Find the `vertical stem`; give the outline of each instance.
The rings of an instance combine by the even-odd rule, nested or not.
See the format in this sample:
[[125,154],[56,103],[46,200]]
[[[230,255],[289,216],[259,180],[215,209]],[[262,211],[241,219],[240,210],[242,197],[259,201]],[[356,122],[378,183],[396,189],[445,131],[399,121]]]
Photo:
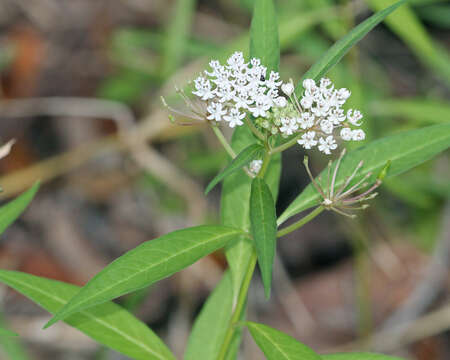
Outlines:
[[254,250],[250,259],[248,265],[239,293],[235,309],[228,326],[224,341],[222,344],[218,357],[218,360],[224,360],[226,356],[235,331],[235,326],[239,321],[243,312],[246,301],[248,291],[249,287],[256,264],[257,258],[256,252]]
[[260,178],[264,178],[264,176],[266,172],[270,162],[271,156],[269,152],[267,150],[264,155],[262,167],[261,165],[260,173],[259,171],[258,176]]

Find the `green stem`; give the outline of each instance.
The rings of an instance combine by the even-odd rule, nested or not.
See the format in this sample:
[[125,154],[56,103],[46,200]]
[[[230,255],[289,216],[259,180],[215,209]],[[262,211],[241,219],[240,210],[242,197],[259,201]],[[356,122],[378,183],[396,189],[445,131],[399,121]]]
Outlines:
[[238,296],[236,306],[228,326],[227,331],[218,356],[217,360],[223,360],[225,359],[235,331],[236,327],[238,324],[242,315],[245,305],[248,291],[254,270],[256,265],[257,257],[256,253],[257,252],[253,251],[250,259],[248,265]]
[[307,215],[291,225],[286,227],[282,229],[277,232],[277,238],[279,238],[285,235],[290,233],[295,230],[301,227],[313,219],[322,212],[325,208],[321,205],[322,206],[319,206]]
[[300,139],[303,134],[303,133],[299,135],[298,135],[286,142],[270,150],[270,154],[272,155],[283,151],[287,149],[296,144],[298,139]]
[[265,141],[265,138],[263,134],[258,130],[250,119],[246,117],[244,120],[247,125],[255,136],[260,139],[260,140]]
[[236,156],[236,154],[230,145],[221,131],[218,126],[214,125],[211,126],[211,127],[216,136],[226,151],[230,156],[233,160]]
[[267,150],[264,155],[263,162],[261,166],[261,168],[257,176],[260,178],[264,178],[264,176],[268,168],[270,162],[271,156],[271,155]]

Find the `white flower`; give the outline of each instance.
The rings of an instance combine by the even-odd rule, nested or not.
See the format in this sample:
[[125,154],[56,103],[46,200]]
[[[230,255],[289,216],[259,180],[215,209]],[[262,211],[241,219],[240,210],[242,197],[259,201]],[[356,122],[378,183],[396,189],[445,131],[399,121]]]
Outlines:
[[318,147],[319,150],[328,155],[332,153],[331,152],[330,150],[333,150],[337,148],[337,145],[332,135],[329,136],[324,139],[322,136],[319,140],[319,144],[320,143]]
[[207,116],[207,119],[211,120],[220,121],[222,120],[222,116],[226,114],[228,112],[227,111],[223,109],[223,105],[221,103],[217,103],[213,102],[207,108],[207,110],[210,115]]
[[363,116],[362,115],[360,111],[358,110],[349,109],[347,113],[347,118],[348,120],[352,125],[359,126],[362,124],[357,122],[362,119]]
[[238,108],[232,108],[229,113],[229,114],[224,116],[224,120],[228,122],[230,127],[233,128],[237,125],[239,126],[243,125],[242,119],[245,117],[245,113],[241,113]]
[[313,104],[314,100],[312,96],[308,96],[306,95],[302,97],[300,101],[301,106],[305,109],[310,109]]
[[342,105],[346,102],[346,100],[350,97],[351,93],[348,89],[344,88],[340,88],[337,92],[337,97],[339,100],[339,104]]
[[281,85],[281,89],[285,95],[290,96],[293,94],[294,90],[294,84],[293,86],[292,82],[288,82],[290,83],[285,83]]
[[249,166],[249,171],[255,175],[257,175],[259,172],[261,168],[263,161],[259,159],[251,161],[251,162]]
[[213,98],[214,97],[214,93],[211,89],[211,84],[209,80],[204,78],[205,77],[198,77],[198,78],[194,80],[195,87],[196,91],[192,92],[203,100],[208,100]]
[[303,87],[307,92],[312,93],[316,90],[316,85],[314,80],[312,79],[305,79],[303,82]]
[[269,79],[266,80],[265,85],[270,89],[275,89],[279,87],[282,83],[282,81],[277,81],[280,77],[278,72],[271,71],[270,76],[269,74]]
[[301,139],[297,140],[297,143],[301,145],[306,149],[310,149],[318,144],[316,140],[314,140],[315,136],[315,131],[310,131],[302,135]]
[[234,52],[227,61],[229,68],[235,71],[239,71],[244,64],[244,60],[242,52]]
[[332,122],[334,125],[338,125],[346,119],[346,115],[344,114],[344,110],[340,108],[335,108],[335,109],[331,111],[328,117],[328,120]]
[[283,134],[288,136],[293,134],[294,132],[298,130],[298,126],[296,118],[282,118],[281,121],[282,125],[280,128],[280,132]]
[[352,131],[352,140],[357,141],[361,141],[365,139],[365,132],[363,130],[359,129]]
[[340,132],[340,136],[344,141],[348,141],[352,140],[353,134],[351,129],[347,127],[343,128],[342,128]]
[[282,108],[286,106],[287,104],[287,100],[283,97],[281,96],[274,99],[274,101],[275,105]]
[[305,112],[304,111],[298,119],[297,117],[297,122],[298,122],[302,129],[308,129],[314,126],[314,121],[315,117],[311,113]]
[[270,109],[271,106],[268,97],[264,95],[259,95],[255,100],[255,106],[250,108],[249,109],[253,116],[256,117],[266,117],[267,115],[266,111]]
[[320,122],[320,126],[322,131],[327,134],[331,134],[333,131],[334,127],[332,122],[327,119],[325,119]]

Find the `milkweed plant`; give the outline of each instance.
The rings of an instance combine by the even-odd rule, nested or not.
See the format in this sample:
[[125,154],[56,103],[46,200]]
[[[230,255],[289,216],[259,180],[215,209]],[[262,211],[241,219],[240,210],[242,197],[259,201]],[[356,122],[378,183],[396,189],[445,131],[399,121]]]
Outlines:
[[[326,74],[346,53],[374,27],[402,4],[403,0],[369,17],[332,46],[298,81],[283,81],[278,72],[280,53],[275,8],[272,0],[255,0],[250,36],[250,51],[248,57],[237,50],[222,61],[211,60],[207,69],[194,79],[190,90],[176,89],[186,104],[186,110],[178,110],[163,101],[169,112],[170,120],[177,124],[207,123],[230,157],[230,162],[207,186],[206,193],[222,181],[221,223],[181,229],[144,243],[114,260],[82,287],[14,271],[0,270],[0,281],[33,300],[54,315],[45,328],[61,320],[83,332],[98,342],[134,359],[175,359],[174,354],[150,328],[124,308],[111,300],[149,286],[183,269],[215,251],[223,250],[229,266],[195,320],[184,355],[185,360],[230,360],[239,357],[242,332],[247,329],[268,360],[291,359],[305,360],[336,359],[395,359],[389,356],[363,353],[320,355],[288,334],[246,318],[247,294],[256,266],[260,269],[266,297],[270,297],[276,243],[286,235],[298,230],[324,211],[334,211],[338,216],[355,217],[358,210],[365,210],[385,177],[395,176],[416,166],[450,147],[450,127],[448,123],[409,131],[368,142],[352,151],[346,152],[345,143],[367,140],[363,128],[363,113],[346,105],[352,90],[334,84]],[[307,152],[315,151],[329,158],[328,166],[316,177],[311,173],[308,156],[302,161],[311,182],[278,218],[275,210],[281,167],[281,152],[295,146]],[[1,232],[25,209],[37,190],[37,185],[0,208]],[[230,142],[223,133],[227,126],[234,131]],[[285,222],[292,217],[307,213],[286,227]],[[5,328],[0,336],[9,336]]]

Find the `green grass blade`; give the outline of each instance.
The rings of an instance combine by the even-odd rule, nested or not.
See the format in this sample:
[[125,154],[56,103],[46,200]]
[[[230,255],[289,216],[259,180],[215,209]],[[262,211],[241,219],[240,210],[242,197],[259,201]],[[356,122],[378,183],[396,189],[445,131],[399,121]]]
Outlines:
[[[450,85],[450,57],[447,51],[436,43],[435,43],[409,5],[405,5],[395,13],[385,19],[385,22],[394,33],[403,40],[415,55],[426,65],[439,76],[445,80]],[[393,3],[393,0],[365,0],[374,10],[378,10]]]
[[371,112],[374,116],[381,117],[392,117],[392,116],[404,118],[409,123],[414,123],[419,125],[448,123],[450,119],[450,104],[447,102],[436,100],[417,98],[411,98],[407,99],[390,99],[374,101],[374,102],[370,104]]
[[[174,357],[158,336],[151,331],[146,325],[120,306],[111,302],[103,304],[80,312],[65,319],[66,323],[84,333],[100,343],[135,359],[142,360],[156,359],[163,360],[174,360]],[[0,282],[14,289],[38,304],[51,313],[56,313],[81,289],[77,286],[24,273],[13,271],[0,270]]]
[[338,41],[313,65],[303,76],[299,84],[296,88],[296,94],[300,95],[303,89],[302,84],[303,80],[309,78],[317,80],[325,75],[333,66],[337,64],[344,55],[358,42],[379,23],[400,6],[405,3],[406,0],[400,0],[393,5],[383,10],[376,13],[353,29],[345,36]]
[[[412,168],[431,158],[450,147],[450,123],[446,124],[429,126],[424,128],[400,133],[380,139],[349,153],[343,159],[338,174],[336,184],[337,189],[343,184],[345,177],[349,175],[362,159],[364,162],[364,166],[355,178],[353,183],[359,181],[366,173],[371,172],[372,176],[368,178],[367,183],[374,183],[378,174],[383,168],[387,161],[391,161],[391,165],[386,177],[395,176]],[[290,217],[302,211],[319,204],[321,199],[314,187],[310,183],[282,214],[278,220],[278,226]],[[326,178],[327,168],[322,173],[322,178]]]
[[14,337],[18,336],[18,334],[8,330],[0,327],[0,336],[10,337]]
[[172,232],[161,237],[144,243],[115,260],[101,271],[82,288],[53,318],[46,327],[74,313],[150,285],[179,271],[195,262],[201,258],[223,247],[231,240],[243,232],[233,228],[221,226],[198,226]]
[[219,354],[220,349],[225,337],[226,332],[231,316],[233,303],[232,280],[229,272],[226,272],[219,283],[209,297],[203,307],[195,322],[189,338],[187,348],[184,356],[184,360],[212,359],[216,359]]
[[389,356],[380,354],[368,353],[339,353],[337,354],[329,354],[321,355],[321,359],[324,360],[403,360],[403,359],[396,357]]
[[262,324],[251,322],[247,322],[246,324],[253,338],[259,347],[264,353],[267,360],[321,360],[321,357],[311,349],[305,345],[299,342],[294,338],[282,332]]
[[[205,194],[208,194],[214,187],[216,185],[225,178],[234,172],[249,164],[252,160],[256,159],[257,154],[262,152],[263,148],[258,144],[252,144],[240,152],[235,159],[233,159],[231,163],[210,182],[205,190]],[[242,177],[246,175],[241,174]]]
[[270,293],[272,277],[272,270],[276,247],[276,237],[277,229],[275,204],[269,188],[262,178],[254,178],[251,185],[250,206],[250,215],[251,229],[258,257],[258,261],[262,276],[266,297],[270,298]]
[[33,198],[37,191],[39,187],[39,183],[35,183],[31,188],[20,195],[16,198],[0,208],[0,234],[2,234],[10,224],[16,220],[23,212],[29,204]]
[[166,77],[176,70],[183,59],[187,43],[187,39],[194,13],[196,1],[194,0],[177,0],[175,7],[175,12],[171,22],[169,24],[165,46],[164,52],[162,58],[162,73],[163,77]]

